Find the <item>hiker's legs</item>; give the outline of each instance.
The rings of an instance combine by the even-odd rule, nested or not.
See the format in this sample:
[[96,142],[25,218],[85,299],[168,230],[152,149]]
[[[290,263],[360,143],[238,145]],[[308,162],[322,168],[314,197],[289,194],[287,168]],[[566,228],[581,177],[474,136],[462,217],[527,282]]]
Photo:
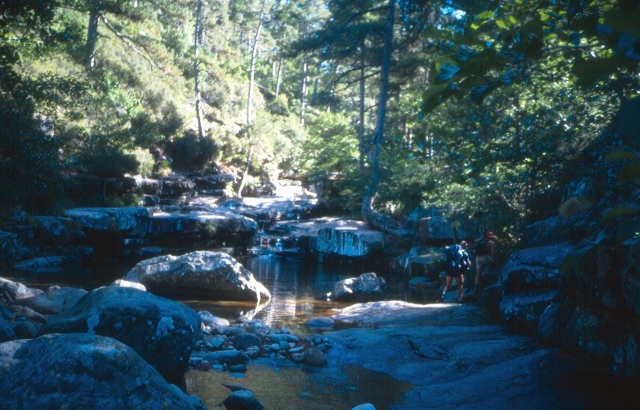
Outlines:
[[463,297],[464,276],[464,274],[463,273],[456,278],[457,284],[457,291],[458,299],[462,299]]
[[443,289],[442,294],[446,294],[447,291],[451,284],[452,280],[452,276],[451,276],[447,274],[446,276],[445,285]]
[[477,290],[479,287],[483,268],[489,266],[493,266],[493,260],[490,255],[476,256],[476,275],[474,283]]

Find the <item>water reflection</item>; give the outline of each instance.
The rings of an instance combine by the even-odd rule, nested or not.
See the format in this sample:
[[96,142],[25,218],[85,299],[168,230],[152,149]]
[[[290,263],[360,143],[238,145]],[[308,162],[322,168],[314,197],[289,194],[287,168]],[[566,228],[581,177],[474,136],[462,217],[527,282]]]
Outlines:
[[[258,305],[254,302],[230,301],[215,301],[186,298],[176,299],[197,311],[206,310],[212,314],[233,321],[240,315],[263,320],[268,325],[276,328],[287,327],[294,333],[306,334],[310,331],[304,326],[304,322],[314,316],[332,316],[336,309],[341,309],[349,304],[327,301],[327,294],[331,292],[336,282],[363,274],[364,270],[352,267],[328,266],[283,258],[256,258],[245,261],[244,266],[253,273],[256,279],[265,285],[272,295],[271,301],[267,304]],[[123,277],[133,267],[134,263],[124,264],[113,263],[87,268],[69,269],[56,273],[0,272],[0,276],[33,287],[44,289],[52,285],[75,287],[90,290],[109,284]],[[387,280],[390,299],[399,300],[416,303],[427,303],[435,297],[424,290],[406,287],[406,278],[389,277],[385,265],[374,272]]]

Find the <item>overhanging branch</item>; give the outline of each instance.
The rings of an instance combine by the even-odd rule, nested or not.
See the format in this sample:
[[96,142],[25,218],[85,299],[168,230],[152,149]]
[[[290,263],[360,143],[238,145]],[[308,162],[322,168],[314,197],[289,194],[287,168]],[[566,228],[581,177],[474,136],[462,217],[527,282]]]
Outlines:
[[161,70],[162,68],[155,63],[151,58],[151,57],[144,53],[139,50],[134,46],[133,41],[130,37],[120,33],[108,22],[105,16],[101,12],[100,17],[107,28],[121,40],[131,49],[137,54],[144,58],[146,60],[154,67]]

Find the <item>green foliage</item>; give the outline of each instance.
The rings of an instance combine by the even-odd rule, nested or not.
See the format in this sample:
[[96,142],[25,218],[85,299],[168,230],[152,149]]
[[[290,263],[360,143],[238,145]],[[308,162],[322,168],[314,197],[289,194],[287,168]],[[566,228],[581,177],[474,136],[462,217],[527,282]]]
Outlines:
[[178,169],[189,170],[203,170],[213,159],[218,149],[212,139],[208,138],[201,139],[195,133],[187,133],[182,137],[170,142],[167,146],[167,152],[172,159],[174,167]]
[[58,154],[60,147],[60,140],[45,132],[46,125],[35,118],[32,106],[15,104],[10,101],[0,102],[0,173],[4,176],[0,180],[0,207],[4,210],[17,207],[34,212],[38,201],[56,196],[60,194],[57,187],[62,167]]
[[435,62],[435,80],[423,97],[423,113],[430,113],[440,104],[452,96],[461,97],[468,96],[475,104],[481,104],[485,98],[498,88],[515,84],[530,84],[531,73],[546,65],[548,74],[560,67],[570,66],[574,81],[581,86],[595,86],[612,81],[626,81],[637,69],[640,62],[640,54],[637,50],[640,45],[636,21],[640,16],[639,2],[633,0],[621,2],[595,1],[569,5],[564,2],[541,2],[524,0],[503,2],[497,6],[491,2],[481,3],[488,8],[467,20],[461,20],[458,24],[438,29],[431,27],[423,32],[423,36],[452,56],[442,57]]
[[109,144],[97,144],[91,148],[93,149],[80,151],[77,156],[81,169],[90,174],[105,178],[121,177],[128,173],[136,174],[140,164],[134,155],[125,153],[117,146]]

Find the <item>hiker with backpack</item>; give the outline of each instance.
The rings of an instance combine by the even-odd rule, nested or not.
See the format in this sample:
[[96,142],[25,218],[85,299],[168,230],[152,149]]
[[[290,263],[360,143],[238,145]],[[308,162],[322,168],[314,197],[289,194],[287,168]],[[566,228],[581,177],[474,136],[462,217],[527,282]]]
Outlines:
[[495,241],[499,238],[491,231],[486,233],[484,238],[479,241],[474,248],[476,268],[476,274],[474,284],[474,291],[478,292],[480,289],[480,281],[482,273],[482,269],[485,267],[490,267],[495,264],[494,249]]
[[468,270],[471,264],[471,260],[467,251],[467,241],[461,241],[460,245],[454,244],[448,247],[446,251],[446,272],[445,285],[443,289],[442,294],[438,301],[439,303],[443,302],[454,277],[456,278],[457,288],[457,302],[462,302],[463,298],[464,275]]

